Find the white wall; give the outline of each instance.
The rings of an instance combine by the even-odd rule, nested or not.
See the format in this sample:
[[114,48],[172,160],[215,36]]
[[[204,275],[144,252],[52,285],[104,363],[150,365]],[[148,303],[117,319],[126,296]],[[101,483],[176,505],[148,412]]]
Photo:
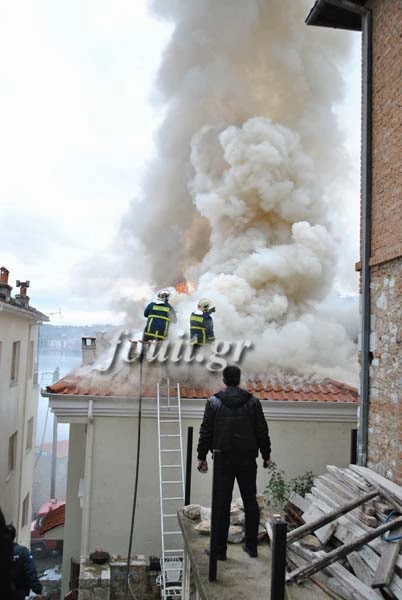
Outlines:
[[69,583],[71,559],[80,560],[82,512],[78,495],[80,479],[84,477],[85,450],[86,438],[86,426],[83,424],[70,424],[68,469],[67,476],[66,507],[64,531],[63,562],[62,597],[68,593],[69,589]]
[[[31,501],[37,406],[38,388],[34,383],[33,374],[33,368],[36,358],[34,353],[33,364],[29,365],[30,342],[33,341],[35,352],[38,326],[35,317],[31,316],[25,311],[3,304],[0,313],[0,344],[1,348],[0,361],[0,504],[8,522],[13,522],[17,529],[17,538],[20,543],[29,546],[30,542],[31,510]],[[18,379],[14,385],[10,383],[12,351],[13,342],[20,341],[20,349]],[[8,471],[8,453],[9,437],[18,431],[16,467],[9,475]],[[30,417],[34,417],[32,449],[26,449],[27,422]],[[22,503],[28,492],[30,496],[27,526],[22,527]]]
[[[89,551],[101,548],[113,554],[127,555],[134,483],[137,437],[137,418],[96,417],[94,423],[93,481],[92,485],[89,536]],[[269,424],[272,444],[272,457],[290,478],[311,469],[317,475],[323,472],[326,464],[345,465],[349,463],[350,449],[350,432],[354,423],[288,421],[274,421]],[[160,554],[160,517],[156,418],[143,418],[138,502],[135,523],[133,553]],[[200,419],[183,419],[184,447],[189,424],[194,427],[194,440],[191,502],[210,506],[211,486],[211,471],[206,475],[201,475],[196,469],[196,449]],[[258,488],[262,493],[267,483],[267,472],[262,469],[262,462],[259,458]],[[234,494],[239,495],[237,489]]]

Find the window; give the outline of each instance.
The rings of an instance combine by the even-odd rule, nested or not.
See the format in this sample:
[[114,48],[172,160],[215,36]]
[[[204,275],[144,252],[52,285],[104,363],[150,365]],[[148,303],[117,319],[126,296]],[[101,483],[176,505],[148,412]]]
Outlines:
[[23,527],[28,524],[29,508],[30,495],[29,492],[28,492],[24,499],[22,507],[22,527]]
[[33,431],[34,419],[32,416],[27,422],[27,427],[26,444],[26,448],[27,450],[32,448],[33,438]]
[[9,474],[13,472],[15,470],[17,458],[17,432],[16,432],[9,438],[8,459],[8,472]]
[[34,341],[32,340],[31,339],[29,347],[28,366],[28,376],[30,379],[33,375],[34,359]]
[[19,362],[20,356],[20,343],[18,340],[17,342],[13,342],[12,351],[11,369],[10,376],[10,383],[15,385],[18,381]]

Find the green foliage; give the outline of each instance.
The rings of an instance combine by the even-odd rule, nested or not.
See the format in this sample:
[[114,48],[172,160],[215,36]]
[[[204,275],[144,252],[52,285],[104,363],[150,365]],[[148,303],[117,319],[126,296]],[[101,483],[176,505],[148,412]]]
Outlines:
[[264,492],[265,497],[267,502],[271,507],[279,510],[284,508],[292,491],[295,491],[303,497],[310,492],[314,481],[314,474],[310,471],[287,481],[283,470],[279,469],[276,463],[272,462],[268,468],[269,476],[269,480]]

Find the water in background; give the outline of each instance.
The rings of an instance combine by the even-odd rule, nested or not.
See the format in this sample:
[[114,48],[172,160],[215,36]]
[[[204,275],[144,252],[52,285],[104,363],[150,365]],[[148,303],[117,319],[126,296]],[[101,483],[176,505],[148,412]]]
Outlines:
[[[39,447],[44,443],[52,441],[53,429],[53,413],[48,407],[48,397],[41,397],[40,390],[53,382],[53,376],[55,369],[59,368],[59,379],[80,366],[81,362],[81,352],[72,353],[50,352],[39,353],[39,368],[38,379],[39,383],[38,398],[38,417],[36,437],[36,446]],[[58,425],[58,440],[64,440],[69,438],[69,425],[63,423]]]

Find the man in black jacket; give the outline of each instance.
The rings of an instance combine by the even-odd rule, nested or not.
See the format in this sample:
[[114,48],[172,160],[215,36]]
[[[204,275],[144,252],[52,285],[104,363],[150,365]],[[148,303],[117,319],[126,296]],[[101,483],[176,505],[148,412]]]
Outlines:
[[15,589],[12,580],[12,561],[13,557],[12,546],[12,542],[6,522],[0,507],[0,572],[1,598],[4,598],[8,600],[16,600],[15,593]]
[[[35,598],[39,600],[41,599],[42,585],[39,579],[33,558],[29,549],[21,545],[14,542],[13,545],[13,556],[12,571],[13,579],[16,591],[16,600],[23,600],[29,595],[31,590],[36,594]],[[8,530],[10,535],[10,539],[15,540],[16,532],[14,525],[8,525]]]
[[256,477],[257,469],[256,458],[260,450],[264,462],[263,467],[267,468],[270,462],[271,447],[267,424],[259,400],[239,387],[241,372],[237,366],[228,366],[223,371],[223,380],[227,388],[208,399],[200,429],[198,448],[198,470],[205,473],[208,469],[206,458],[209,451],[218,450],[222,451],[222,471],[219,475],[218,509],[220,513],[216,552],[219,560],[226,560],[227,539],[230,522],[230,510],[234,481],[237,480],[245,510],[245,543],[242,548],[252,557],[257,557],[257,538],[259,522],[259,510],[256,498]]

